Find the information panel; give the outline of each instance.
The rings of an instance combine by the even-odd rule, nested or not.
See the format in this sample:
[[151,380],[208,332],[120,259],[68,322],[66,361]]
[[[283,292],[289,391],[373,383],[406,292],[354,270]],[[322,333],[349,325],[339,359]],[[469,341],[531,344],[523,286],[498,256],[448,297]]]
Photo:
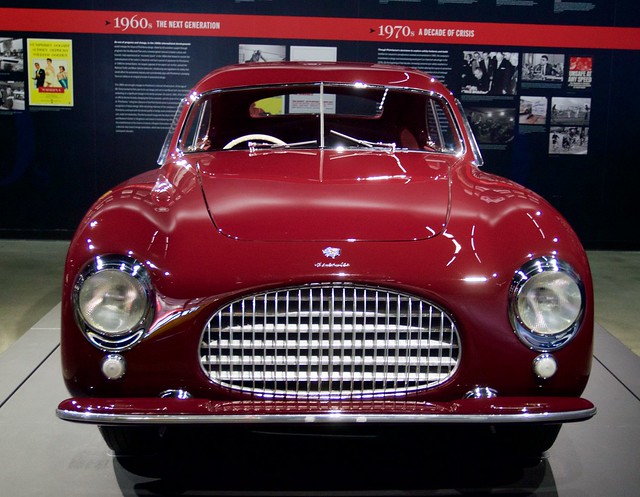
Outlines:
[[[5,152],[0,158],[0,236],[68,236],[93,200],[116,183],[152,167],[179,101],[204,74],[226,64],[289,60],[360,61],[409,66],[425,71],[445,83],[461,100],[486,160],[486,169],[511,178],[539,192],[565,214],[588,246],[637,246],[640,242],[639,230],[611,229],[630,202],[632,185],[640,178],[631,158],[634,136],[628,125],[640,111],[635,95],[640,63],[640,15],[632,1],[615,1],[616,20],[609,2],[556,0],[425,0],[331,1],[304,5],[293,1],[229,1],[211,2],[192,1],[180,11],[167,11],[165,2],[97,2],[105,8],[86,9],[82,2],[69,2],[54,9],[29,8],[22,4],[0,9],[0,144]],[[290,105],[291,109],[315,105],[301,97]],[[274,112],[285,103],[272,102]]]

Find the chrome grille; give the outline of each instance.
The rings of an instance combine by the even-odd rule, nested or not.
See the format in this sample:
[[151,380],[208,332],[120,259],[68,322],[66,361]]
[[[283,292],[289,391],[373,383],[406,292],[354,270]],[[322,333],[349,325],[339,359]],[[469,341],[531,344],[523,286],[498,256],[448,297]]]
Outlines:
[[424,300],[387,289],[343,284],[318,284],[257,294],[234,301],[218,311],[208,322],[203,331],[200,350],[201,366],[212,381],[221,386],[270,398],[319,399],[369,398],[391,396],[395,397],[441,384],[453,375],[459,361],[460,349],[458,332],[451,318],[440,308]]

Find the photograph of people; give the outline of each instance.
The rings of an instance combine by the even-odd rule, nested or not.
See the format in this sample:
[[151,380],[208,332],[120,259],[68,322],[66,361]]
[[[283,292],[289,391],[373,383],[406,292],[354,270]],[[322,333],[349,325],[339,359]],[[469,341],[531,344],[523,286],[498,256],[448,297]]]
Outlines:
[[68,75],[64,66],[60,65],[62,66],[59,66],[59,71],[57,74],[58,81],[60,85],[61,86],[66,89],[68,88]]
[[34,84],[35,88],[39,88],[44,87],[45,81],[45,69],[41,68],[39,63],[37,62],[35,63],[34,64],[34,74],[32,78],[35,82]]
[[559,97],[553,97],[551,103],[552,107],[551,112],[551,124],[570,126],[587,126],[590,120],[591,106],[591,98],[585,98]]
[[8,81],[0,81],[0,111],[8,111],[25,110],[24,82]]
[[518,56],[509,52],[495,52],[495,66],[493,74],[493,80],[490,93],[494,95],[516,95]]
[[46,58],[46,65],[44,70],[45,72],[45,80],[44,87],[55,87],[60,86],[58,82],[57,75],[56,77],[57,72],[53,66],[51,58]]
[[5,82],[0,82],[0,110],[11,110],[13,107],[13,92],[11,87]]
[[517,86],[519,57],[518,53],[504,52],[474,51],[463,51],[463,64],[461,77],[462,81],[462,93],[470,94],[513,95],[517,94]]
[[589,127],[552,127],[549,136],[549,154],[556,154],[584,155],[588,153],[588,143]]
[[27,101],[29,106],[74,107],[73,57],[72,40],[66,39],[54,39],[26,38],[26,45],[27,65],[30,69],[28,74],[29,86],[33,85],[27,93]]
[[472,56],[469,52],[469,57],[465,56],[465,61],[464,70],[462,76],[463,80],[462,93],[473,94],[487,94],[490,88],[491,78],[489,70],[489,67],[483,65],[479,52],[474,52]]
[[69,77],[67,60],[63,59],[55,60],[50,58],[43,59],[37,59],[34,63],[34,71],[31,78],[34,82],[34,88],[54,88],[65,91],[69,89]]
[[561,54],[531,53],[523,53],[523,64],[522,77],[523,81],[562,81],[564,73],[565,61],[565,56]]
[[477,139],[480,144],[506,144],[512,141],[514,136],[515,122],[515,109],[507,108],[470,107],[465,110],[472,129]]

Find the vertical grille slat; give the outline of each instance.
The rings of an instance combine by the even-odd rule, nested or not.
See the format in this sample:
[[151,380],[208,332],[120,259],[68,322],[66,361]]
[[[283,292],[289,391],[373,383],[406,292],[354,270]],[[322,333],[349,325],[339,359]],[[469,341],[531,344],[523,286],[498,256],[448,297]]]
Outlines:
[[396,397],[440,385],[454,374],[460,359],[459,334],[452,319],[443,310],[426,300],[387,289],[345,284],[318,284],[257,294],[236,300],[218,311],[209,321],[203,331],[200,349],[200,365],[212,382],[227,388],[269,398],[312,399],[332,399]]

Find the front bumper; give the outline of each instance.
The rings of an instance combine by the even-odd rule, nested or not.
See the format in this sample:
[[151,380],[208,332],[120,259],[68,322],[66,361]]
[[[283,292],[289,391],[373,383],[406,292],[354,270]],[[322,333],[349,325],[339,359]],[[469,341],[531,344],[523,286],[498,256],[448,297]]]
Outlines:
[[281,423],[290,424],[313,423],[458,423],[481,424],[524,423],[562,423],[586,420],[596,414],[596,408],[588,400],[572,397],[546,397],[542,398],[500,397],[488,399],[464,399],[448,402],[384,401],[351,401],[337,402],[307,401],[214,401],[206,399],[142,398],[74,398],[65,400],[58,406],[57,416],[64,420],[105,425],[150,425],[244,423]]

